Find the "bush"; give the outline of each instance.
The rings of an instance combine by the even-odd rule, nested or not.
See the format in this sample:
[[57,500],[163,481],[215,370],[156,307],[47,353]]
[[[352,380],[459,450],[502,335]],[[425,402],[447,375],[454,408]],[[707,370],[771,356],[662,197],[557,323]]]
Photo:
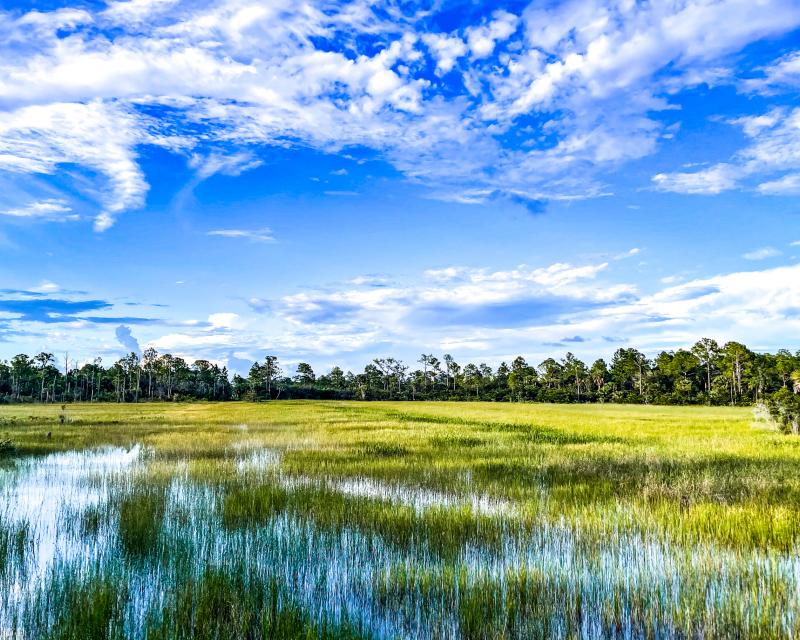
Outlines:
[[785,433],[800,434],[800,395],[794,394],[786,388],[782,388],[771,396],[768,401],[767,405],[772,416],[778,423],[781,429]]

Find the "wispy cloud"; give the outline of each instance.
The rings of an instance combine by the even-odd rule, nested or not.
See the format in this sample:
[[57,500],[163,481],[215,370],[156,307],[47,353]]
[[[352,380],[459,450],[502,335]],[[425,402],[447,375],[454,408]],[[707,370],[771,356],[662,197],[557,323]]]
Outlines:
[[784,87],[800,87],[800,51],[795,51],[776,60],[771,64],[758,70],[759,76],[744,80],[743,85],[749,91],[772,94]]
[[779,256],[781,255],[781,251],[771,246],[765,246],[746,253],[742,256],[745,260],[757,261]]
[[274,242],[275,239],[270,228],[261,228],[252,230],[240,229],[221,229],[208,231],[205,235],[212,236],[240,239],[245,239],[257,242]]
[[191,156],[189,163],[190,167],[196,170],[199,179],[204,180],[214,175],[219,174],[230,176],[238,176],[245,172],[258,167],[263,164],[263,161],[254,157],[252,153],[246,152],[241,152],[230,155],[224,155],[217,153],[213,153],[206,155],[195,154]]
[[8,216],[18,218],[43,220],[52,221],[71,221],[78,220],[79,216],[73,213],[72,209],[68,204],[66,200],[53,198],[29,203],[21,207],[13,208],[4,210],[0,210],[0,215]]
[[618,254],[613,257],[614,260],[622,260],[640,255],[642,253],[642,249],[638,247],[635,247],[627,251],[619,254]]
[[96,230],[102,231],[110,227],[118,214],[125,210],[142,206],[148,187],[144,175],[135,158],[134,145],[144,141],[146,134],[138,126],[138,119],[130,108],[97,100],[91,100],[85,103],[72,103],[53,101],[47,104],[27,106],[11,111],[0,111],[0,170],[17,173],[53,174],[60,165],[75,164],[91,170],[106,178],[106,184],[94,225]]
[[750,139],[750,144],[740,150],[730,159],[707,168],[691,172],[660,173],[652,177],[656,189],[680,193],[712,195],[742,187],[750,188],[764,195],[796,195],[800,190],[800,106],[791,110],[777,108],[762,114],[732,119],[729,124],[740,128],[746,137]]

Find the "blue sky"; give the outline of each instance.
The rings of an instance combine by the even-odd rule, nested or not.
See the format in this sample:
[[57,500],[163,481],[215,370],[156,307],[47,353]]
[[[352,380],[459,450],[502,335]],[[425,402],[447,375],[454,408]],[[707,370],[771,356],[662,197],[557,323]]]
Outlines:
[[0,10],[0,358],[46,350],[80,360],[100,354],[108,364],[132,348],[153,347],[189,358],[207,358],[239,370],[273,352],[288,365],[304,359],[321,371],[336,363],[355,369],[375,356],[392,355],[413,362],[421,351],[495,363],[521,354],[534,361],[570,350],[587,359],[609,355],[617,346],[638,346],[649,354],[690,344],[702,336],[743,341],[755,349],[800,348],[800,3],[787,0],[631,2],[316,2],[232,0],[11,1]]

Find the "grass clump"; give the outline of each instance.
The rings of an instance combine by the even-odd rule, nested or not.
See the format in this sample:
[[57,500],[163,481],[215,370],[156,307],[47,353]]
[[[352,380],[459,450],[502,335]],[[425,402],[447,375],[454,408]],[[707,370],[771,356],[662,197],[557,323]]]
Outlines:
[[280,513],[286,509],[289,501],[288,490],[271,483],[252,488],[238,487],[229,490],[224,497],[221,516],[224,526],[228,528],[251,527],[266,523],[271,517]]
[[[160,486],[137,485],[119,500],[119,537],[121,546],[126,553],[134,557],[141,557],[153,552],[158,542],[166,507],[166,489]],[[87,524],[93,525],[91,518]]]
[[31,547],[32,542],[31,537],[31,526],[28,522],[8,523],[0,521],[0,576],[4,576],[8,570],[14,567],[23,567],[27,553]]
[[431,445],[438,449],[467,448],[471,448],[478,447],[484,444],[485,440],[477,437],[452,435],[452,434],[433,436],[430,440]]
[[160,619],[151,619],[147,625],[146,636],[148,640],[364,640],[368,638],[346,622],[334,623],[314,620],[293,603],[276,579],[261,579],[251,576],[245,567],[234,569],[207,568],[198,578],[188,580],[178,588],[174,598],[161,611]]
[[128,600],[128,590],[122,576],[105,574],[93,566],[84,576],[77,571],[57,571],[53,573],[45,588],[39,595],[33,607],[26,611],[22,626],[26,629],[19,637],[46,640],[125,640],[125,610]]
[[409,454],[408,448],[397,444],[389,443],[376,443],[366,445],[363,450],[364,456],[369,457],[384,458],[401,457]]

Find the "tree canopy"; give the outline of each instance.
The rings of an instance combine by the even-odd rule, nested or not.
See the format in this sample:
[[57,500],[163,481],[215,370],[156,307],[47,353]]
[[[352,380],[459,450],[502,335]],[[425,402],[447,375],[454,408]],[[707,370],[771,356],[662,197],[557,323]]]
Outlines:
[[653,358],[634,348],[618,348],[607,363],[601,358],[588,365],[571,352],[558,360],[551,357],[533,366],[522,355],[495,368],[483,363],[458,363],[451,354],[422,354],[414,368],[393,357],[376,358],[360,372],[346,371],[336,365],[325,374],[317,374],[309,363],[301,362],[287,373],[272,353],[252,365],[247,376],[230,375],[225,367],[202,359],[189,363],[178,357],[149,348],[140,356],[133,352],[106,366],[99,357],[81,364],[67,360],[62,370],[51,353],[21,354],[0,363],[0,402],[116,401],[120,402],[192,400],[347,399],[370,400],[453,400],[652,403],[657,404],[748,404],[768,401],[791,428],[793,403],[800,397],[800,354],[783,349],[774,354],[754,352],[736,341],[721,345],[705,337],[690,348],[662,352]]

